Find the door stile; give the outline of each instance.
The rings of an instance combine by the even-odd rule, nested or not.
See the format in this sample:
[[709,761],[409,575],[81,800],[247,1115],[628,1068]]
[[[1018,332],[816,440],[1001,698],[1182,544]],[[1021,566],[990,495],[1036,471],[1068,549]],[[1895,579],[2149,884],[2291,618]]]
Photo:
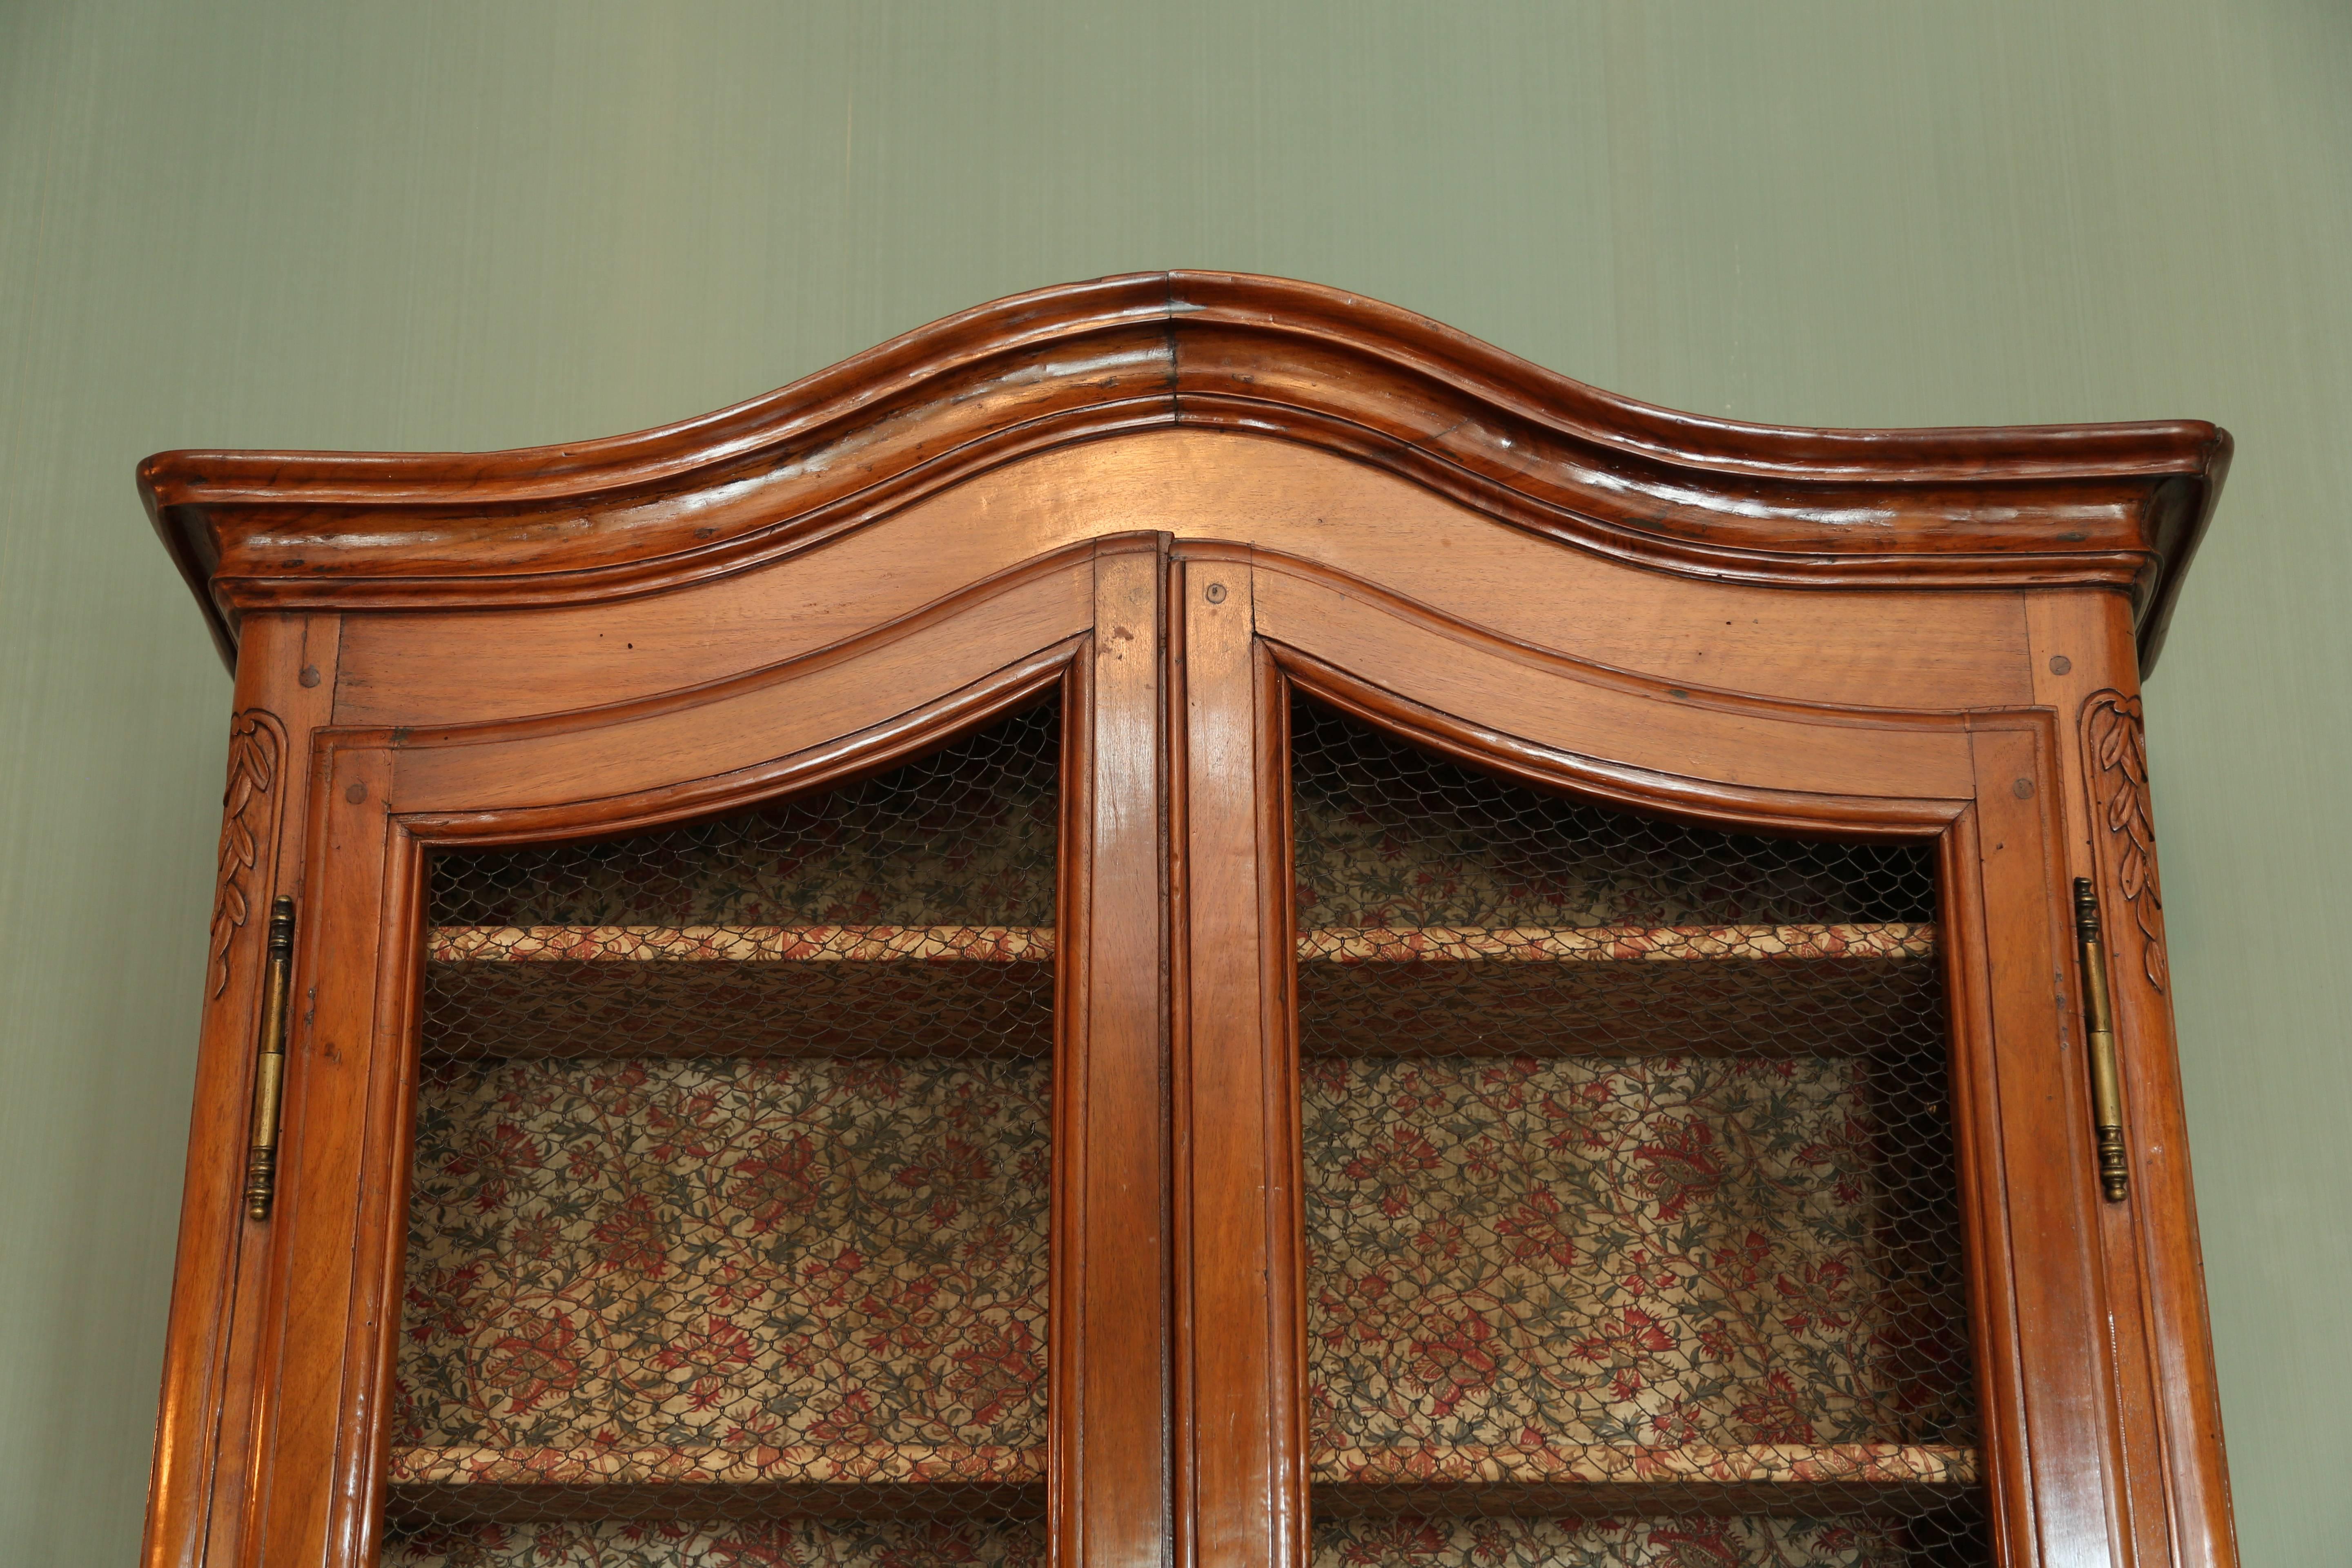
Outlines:
[[1978,809],[1972,803],[1955,817],[1938,842],[1938,876],[1945,894],[1939,913],[1951,1046],[1950,1079],[1959,1179],[1963,1184],[1971,1335],[1978,1351],[1977,1386],[1988,1510],[2001,1563],[2028,1564],[2041,1562],[2032,1477],[2025,1370],[2018,1352],[2020,1312],[2014,1279],[2016,1266],[2001,1217],[2009,1212],[2006,1167],[2001,1157],[2000,1075],[1996,1056],[1990,929],[1982,880],[1983,852]]
[[354,1313],[362,1350],[350,1375],[353,1410],[348,1458],[339,1454],[336,1476],[346,1490],[336,1501],[343,1512],[338,1534],[355,1563],[372,1563],[383,1536],[391,1430],[396,1404],[399,1338],[403,1321],[425,959],[425,928],[431,888],[425,845],[394,819],[389,825],[382,918],[389,939],[377,965],[371,1142],[362,1160],[367,1180],[360,1194],[361,1242],[355,1300],[368,1308]]
[[1162,564],[1162,626],[1165,642],[1162,721],[1166,765],[1164,873],[1170,935],[1168,981],[1170,1188],[1170,1429],[1171,1444],[1171,1511],[1168,1559],[1170,1568],[1197,1568],[1196,1481],[1191,1455],[1195,1383],[1192,1362],[1194,1315],[1190,1286],[1196,1266],[1195,1219],[1191,1180],[1194,1132],[1190,1093],[1192,1012],[1189,927],[1188,659],[1185,565],[1171,556]]
[[2066,1011],[2073,991],[2068,927],[2053,894],[2064,886],[2065,855],[2053,820],[2058,775],[2045,716],[1989,715],[1971,728],[1977,776],[1975,879],[1981,895],[1990,1005],[1989,1044],[1997,1088],[1998,1121],[1975,1123],[1980,1148],[2003,1167],[2002,1210],[1996,1225],[2007,1237],[2006,1266],[1992,1285],[2007,1291],[2016,1317],[2011,1344],[2022,1373],[2024,1460],[2041,1563],[2127,1564],[2136,1559],[2121,1490],[2110,1482],[2123,1471],[2103,1278],[2083,1037]]
[[1301,1068],[1297,1014],[1297,952],[1290,771],[1290,687],[1268,645],[1255,639],[1252,647],[1253,689],[1257,709],[1256,742],[1259,863],[1258,893],[1262,932],[1261,1036],[1269,1069],[1265,1103],[1271,1171],[1276,1179],[1266,1196],[1272,1241],[1266,1283],[1276,1472],[1272,1510],[1278,1541],[1289,1550],[1288,1563],[1301,1568],[1310,1560],[1309,1426],[1307,1416],[1305,1182]]
[[[313,757],[313,816],[306,876],[307,906],[297,940],[269,1311],[262,1372],[269,1399],[257,1425],[256,1482],[246,1500],[251,1517],[244,1562],[253,1565],[360,1563],[371,1541],[382,1485],[374,1460],[395,1328],[400,1192],[407,1176],[395,1153],[410,1054],[408,984],[417,946],[406,934],[418,919],[420,851],[391,818],[394,755],[381,745],[338,745],[328,740]],[[405,960],[392,964],[386,944],[400,944]]]
[[1190,547],[1175,578],[1182,626],[1181,903],[1177,918],[1185,950],[1178,1092],[1186,1246],[1177,1283],[1184,1311],[1178,1353],[1185,1369],[1178,1415],[1184,1568],[1293,1568],[1303,1560],[1306,1526],[1303,1432],[1296,1051],[1288,1018],[1288,942],[1281,677],[1255,635],[1254,574],[1246,551]]
[[1166,759],[1162,592],[1164,542],[1156,535],[1107,542],[1095,559],[1095,628],[1066,686],[1064,834],[1061,1001],[1055,1100],[1056,1162],[1049,1390],[1054,1450],[1049,1489],[1050,1557],[1057,1566],[1160,1564],[1167,1557],[1171,1465],[1168,1425],[1169,1230],[1166,999],[1168,966],[1164,833]]

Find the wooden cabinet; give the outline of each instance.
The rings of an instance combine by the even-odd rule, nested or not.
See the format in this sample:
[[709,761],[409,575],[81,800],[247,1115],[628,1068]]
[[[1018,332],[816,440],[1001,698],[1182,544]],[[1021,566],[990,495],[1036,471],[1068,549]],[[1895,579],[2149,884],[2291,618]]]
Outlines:
[[983,306],[743,406],[640,436],[495,455],[164,454],[140,483],[238,677],[198,1085],[147,1548],[153,1564],[919,1565],[2223,1564],[2234,1562],[2177,1078],[2137,691],[2227,464],[2227,436],[2203,424],[1833,433],[1744,426],[1624,403],[1388,307],[1278,279],[1181,273],[1104,279]]

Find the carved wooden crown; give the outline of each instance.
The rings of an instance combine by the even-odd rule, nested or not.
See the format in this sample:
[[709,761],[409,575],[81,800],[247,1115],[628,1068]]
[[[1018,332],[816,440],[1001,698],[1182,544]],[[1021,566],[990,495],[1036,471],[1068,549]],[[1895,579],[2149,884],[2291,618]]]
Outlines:
[[1493,516],[1569,544],[1686,575],[1790,585],[2098,585],[2132,595],[2143,668],[2153,666],[2184,571],[2210,516],[2231,452],[2228,433],[2202,421],[1992,428],[1819,430],[1753,425],[1674,412],[1600,392],[1407,311],[1317,285],[1245,275],[1173,271],[1118,277],[1017,295],[921,328],[762,397],[691,420],[609,439],[485,454],[164,452],[140,466],[142,497],[231,661],[242,613],[266,607],[420,607],[583,602],[675,585],[764,563],[866,522],[985,468],[1070,443],[1182,426],[1304,443],[1381,467]]

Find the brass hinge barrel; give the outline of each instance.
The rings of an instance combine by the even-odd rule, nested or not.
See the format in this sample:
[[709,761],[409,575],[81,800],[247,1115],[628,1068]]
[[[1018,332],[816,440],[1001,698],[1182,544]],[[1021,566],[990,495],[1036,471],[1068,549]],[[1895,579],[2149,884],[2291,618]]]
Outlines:
[[2128,1165],[2124,1133],[2123,1103],[2108,975],[2097,897],[2090,879],[2077,878],[2074,884],[2077,934],[2083,975],[2094,1125],[2102,1189],[2107,1202],[2122,1202],[2128,1193]]
[[245,1196],[248,1216],[257,1221],[269,1218],[274,1193],[283,1084],[295,920],[294,901],[289,895],[275,898],[268,929],[266,970],[253,1096]]

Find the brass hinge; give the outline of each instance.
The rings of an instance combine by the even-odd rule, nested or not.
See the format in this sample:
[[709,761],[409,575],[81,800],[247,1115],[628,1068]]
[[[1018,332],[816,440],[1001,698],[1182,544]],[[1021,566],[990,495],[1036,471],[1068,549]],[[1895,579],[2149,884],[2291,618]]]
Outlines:
[[2098,901],[2090,879],[2078,878],[2074,882],[2076,924],[2084,993],[2093,1109],[2099,1173],[2105,1197],[2109,1202],[2122,1202],[2128,1194],[2128,1170],[2124,1133],[2122,1097]]
[[295,920],[294,900],[281,894],[274,900],[268,930],[265,983],[255,1079],[245,1194],[248,1216],[257,1221],[268,1219],[273,1199],[284,1070]]

